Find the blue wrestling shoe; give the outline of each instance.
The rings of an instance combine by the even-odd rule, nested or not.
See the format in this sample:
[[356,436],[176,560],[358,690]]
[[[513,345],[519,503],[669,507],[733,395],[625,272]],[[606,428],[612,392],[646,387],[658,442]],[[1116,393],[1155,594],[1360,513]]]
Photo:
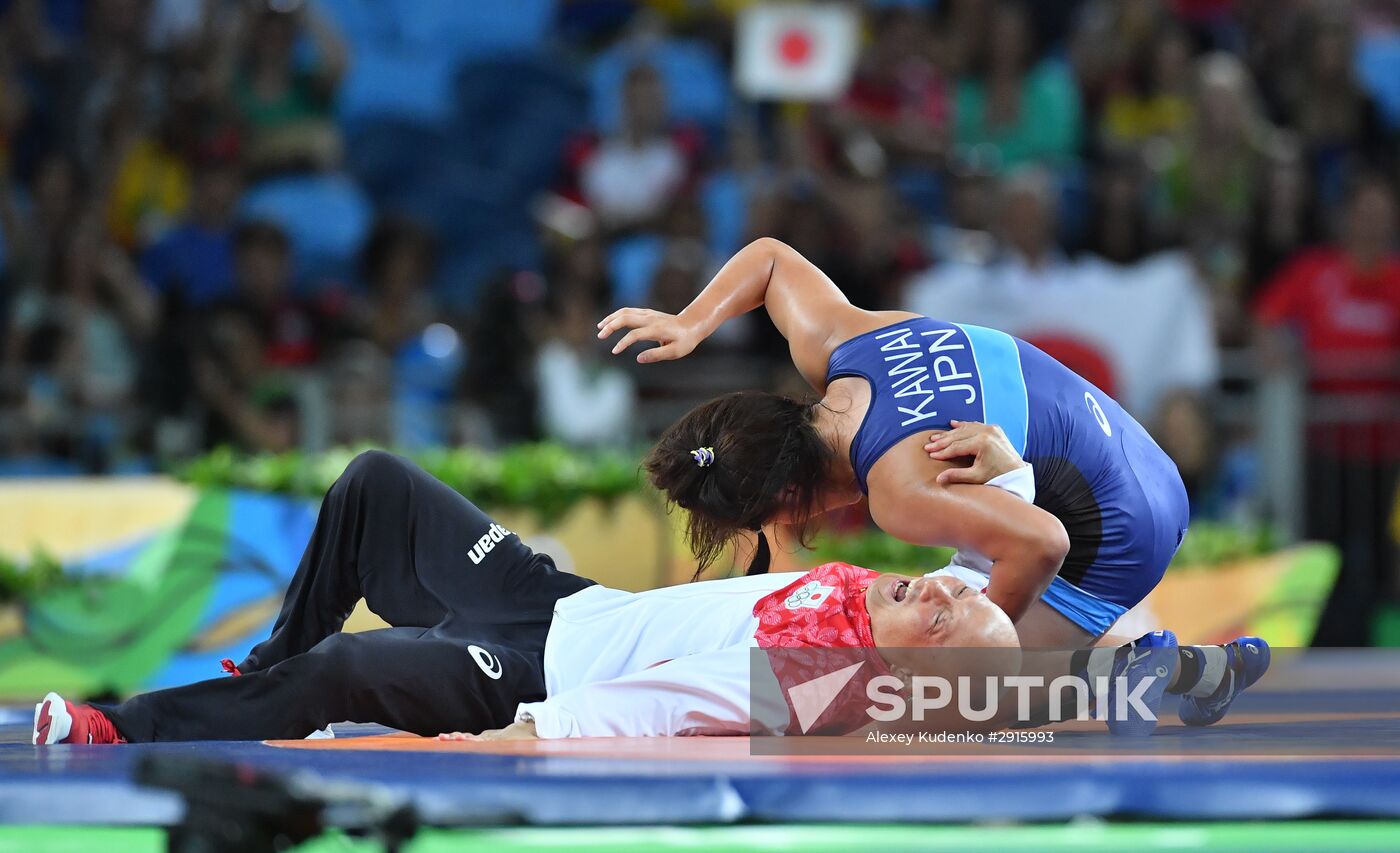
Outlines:
[[[1150,735],[1157,725],[1157,715],[1166,689],[1172,680],[1179,665],[1177,637],[1171,630],[1161,630],[1147,634],[1120,650],[1115,656],[1109,688],[1107,726],[1114,735],[1140,737]],[[1118,697],[1120,685],[1125,694],[1125,713],[1120,716]],[[1147,678],[1153,679],[1139,692],[1139,685]],[[1137,710],[1140,706],[1148,710],[1151,716],[1145,716]],[[1128,702],[1126,697],[1137,696],[1137,702]]]
[[1213,693],[1206,697],[1182,696],[1178,712],[1181,721],[1190,726],[1207,726],[1217,722],[1224,717],[1236,697],[1259,680],[1269,668],[1271,657],[1270,646],[1259,637],[1245,636],[1223,647],[1227,655],[1227,669],[1221,683]]

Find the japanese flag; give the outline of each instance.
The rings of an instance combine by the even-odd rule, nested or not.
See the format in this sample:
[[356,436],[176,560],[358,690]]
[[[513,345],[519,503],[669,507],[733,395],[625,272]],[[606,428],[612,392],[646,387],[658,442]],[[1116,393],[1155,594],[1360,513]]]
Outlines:
[[830,101],[842,95],[847,88],[857,57],[860,21],[856,10],[849,5],[827,4],[814,6],[761,3],[747,7],[739,16],[738,25],[735,75],[738,89],[748,98],[808,101]]

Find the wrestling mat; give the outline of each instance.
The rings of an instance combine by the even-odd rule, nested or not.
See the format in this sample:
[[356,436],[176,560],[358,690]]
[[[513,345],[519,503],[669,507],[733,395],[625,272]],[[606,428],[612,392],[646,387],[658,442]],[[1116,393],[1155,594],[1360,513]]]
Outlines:
[[1198,730],[1181,726],[1169,701],[1156,734],[1127,748],[1092,722],[1059,724],[1053,744],[951,747],[932,754],[844,739],[793,738],[803,754],[753,754],[761,745],[746,738],[614,739],[514,742],[440,742],[365,725],[339,724],[335,740],[33,747],[28,743],[31,711],[17,708],[0,727],[0,823],[161,826],[177,819],[182,805],[172,793],[137,787],[130,779],[138,758],[151,753],[231,760],[269,770],[313,772],[326,779],[374,784],[412,799],[426,822],[440,826],[730,824],[738,822],[899,824],[1040,822],[1092,817],[1168,820],[1281,820],[1311,817],[1400,819],[1400,673],[1393,655],[1354,650],[1338,654],[1313,653],[1293,678],[1266,679],[1242,697],[1222,724]]

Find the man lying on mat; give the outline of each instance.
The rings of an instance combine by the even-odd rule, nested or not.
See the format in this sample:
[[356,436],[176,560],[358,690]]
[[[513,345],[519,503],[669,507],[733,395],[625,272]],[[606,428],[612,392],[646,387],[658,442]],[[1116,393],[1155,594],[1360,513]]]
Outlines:
[[[326,494],[316,525],[271,634],[225,677],[139,695],[117,705],[76,705],[51,692],[36,708],[34,743],[104,743],[189,740],[300,738],[341,720],[373,722],[424,735],[457,730],[512,737],[637,736],[748,732],[749,657],[752,647],[1015,646],[1017,638],[1008,618],[980,592],[946,572],[918,580],[832,563],[809,572],[725,579],[637,593],[609,589],[562,571],[453,490],[402,458],[376,451],[358,456]],[[341,633],[343,622],[360,598],[393,627],[360,633]],[[1023,490],[1029,469],[1019,467],[994,475],[990,485]]]
[[[833,563],[808,573],[710,581],[636,594],[610,589],[557,569],[549,556],[537,553],[459,494],[404,459],[377,450],[357,457],[328,492],[272,633],[225,677],[139,695],[115,706],[76,706],[51,693],[36,708],[34,743],[301,738],[339,720],[374,722],[427,736],[454,730],[480,732],[531,719],[539,737],[747,732],[750,648],[756,643],[814,643],[818,632],[793,635],[785,628],[837,627],[839,636],[828,644],[904,646],[1016,644],[1010,620],[983,595],[948,577],[918,581]],[[345,619],[360,598],[392,627],[360,633],[340,632]],[[828,594],[803,600],[823,606],[785,610],[790,591],[814,585]],[[775,617],[821,616],[815,623]]]

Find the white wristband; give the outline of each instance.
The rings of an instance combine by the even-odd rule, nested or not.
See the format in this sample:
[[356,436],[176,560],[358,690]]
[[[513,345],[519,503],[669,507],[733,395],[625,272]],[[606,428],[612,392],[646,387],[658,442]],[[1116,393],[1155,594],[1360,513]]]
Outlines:
[[997,487],[1015,494],[1030,503],[1034,503],[1035,493],[1034,468],[1027,463],[1021,467],[998,476],[988,481],[986,485]]

